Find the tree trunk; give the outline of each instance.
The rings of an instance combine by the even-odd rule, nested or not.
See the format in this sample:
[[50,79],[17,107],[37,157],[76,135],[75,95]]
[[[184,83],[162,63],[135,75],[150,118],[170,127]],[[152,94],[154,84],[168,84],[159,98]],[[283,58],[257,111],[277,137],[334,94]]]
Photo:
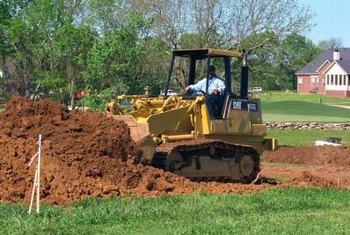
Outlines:
[[69,78],[71,82],[70,97],[70,105],[72,110],[76,109],[75,108],[75,101],[74,84],[75,86],[74,81],[74,69],[71,61],[68,62],[67,71],[68,69],[67,73],[68,77]]
[[75,104],[74,89],[74,79],[72,79],[71,82],[71,90],[70,99],[71,97],[70,105],[73,111],[75,108]]

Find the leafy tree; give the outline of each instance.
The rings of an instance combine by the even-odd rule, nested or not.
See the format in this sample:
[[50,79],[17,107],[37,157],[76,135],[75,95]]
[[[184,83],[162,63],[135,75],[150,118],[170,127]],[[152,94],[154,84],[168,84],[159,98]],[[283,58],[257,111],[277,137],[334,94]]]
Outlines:
[[[85,88],[86,86],[84,83],[83,72],[88,64],[88,52],[94,44],[94,34],[88,27],[84,26],[79,26],[73,25],[72,22],[73,21],[65,23],[61,28],[59,28],[55,34],[56,43],[53,45],[54,53],[58,58],[60,62],[60,70],[63,75],[63,79],[58,79],[56,78],[61,86],[55,88],[61,89],[65,89],[70,96],[70,102],[73,107],[74,105],[74,96],[75,92]],[[53,89],[52,85],[49,89]],[[60,97],[61,101],[64,97]],[[62,80],[65,82],[62,85]],[[56,94],[59,93],[56,89]]]
[[292,33],[283,39],[279,39],[273,32],[265,33],[255,35],[244,42],[243,47],[249,48],[254,43],[261,41],[265,41],[266,38],[270,38],[270,42],[262,47],[254,49],[249,55],[249,59],[251,74],[251,86],[260,86],[267,90],[296,89],[295,78],[296,80],[295,72],[304,66],[313,59],[321,52],[319,48],[313,44],[310,40],[296,33]]
[[122,92],[133,93],[138,91],[141,89],[137,74],[137,67],[140,57],[144,50],[143,44],[139,39],[140,29],[144,26],[142,19],[139,15],[134,15],[129,19],[129,23],[121,28],[112,33],[108,33],[95,43],[89,55],[88,68],[85,76],[86,82],[91,88],[98,90],[109,88],[118,93]]
[[139,62],[137,66],[137,78],[140,88],[138,93],[146,91],[140,89],[148,88],[150,95],[159,95],[161,90],[165,88],[165,85],[168,73],[168,69],[171,56],[171,54],[166,44],[157,37],[154,38],[150,37],[144,39],[144,52],[140,55]]
[[0,1],[0,55],[1,65],[5,65],[5,60],[7,56],[11,53],[8,36],[6,33],[6,28],[9,26],[11,18],[11,11],[9,1]]
[[[317,48],[300,34],[312,26],[309,21],[311,17],[309,8],[299,5],[298,0],[200,0],[196,1],[186,0],[92,0],[80,1],[58,0],[2,0],[0,4],[0,59],[3,64],[11,58],[15,69],[11,75],[14,87],[24,94],[26,90],[44,94],[74,107],[74,93],[83,89],[93,89],[97,98],[99,92],[138,94],[143,93],[146,86],[152,94],[157,95],[164,86],[167,75],[171,48],[186,48],[211,47],[236,50],[247,49],[250,61],[252,78],[251,84],[269,89],[290,88],[293,81],[294,72],[310,60],[317,52]],[[239,74],[237,61],[233,61],[235,71],[234,76]]]
[[285,89],[296,89],[296,77],[295,73],[303,67],[321,53],[322,49],[313,44],[311,40],[310,40],[305,37],[298,34],[290,34],[281,42],[282,52],[278,54],[277,61],[279,65],[280,75],[278,78],[279,83],[282,84]]

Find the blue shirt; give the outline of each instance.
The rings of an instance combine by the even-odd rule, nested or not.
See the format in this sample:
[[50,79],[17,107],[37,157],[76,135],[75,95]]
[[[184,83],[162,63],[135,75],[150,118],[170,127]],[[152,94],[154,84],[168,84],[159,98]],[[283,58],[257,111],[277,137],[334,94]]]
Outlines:
[[[223,81],[218,77],[213,77],[209,79],[208,90],[209,95],[210,95],[215,91],[213,90],[218,90],[219,94],[223,94],[225,89],[225,85]],[[203,92],[203,95],[206,91],[206,83],[207,79],[205,78],[195,84],[189,86],[192,92],[196,92],[198,93]]]

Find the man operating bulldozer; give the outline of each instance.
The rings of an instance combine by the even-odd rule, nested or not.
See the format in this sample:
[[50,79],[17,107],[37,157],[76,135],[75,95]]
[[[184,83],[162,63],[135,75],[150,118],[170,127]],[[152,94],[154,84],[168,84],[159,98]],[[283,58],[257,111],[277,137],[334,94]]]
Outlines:
[[216,119],[214,118],[220,117],[221,113],[223,98],[223,96],[225,92],[225,85],[222,79],[217,76],[215,72],[215,67],[212,65],[210,65],[208,71],[208,79],[209,77],[208,85],[208,89],[206,89],[207,84],[207,78],[205,78],[193,85],[190,85],[185,88],[185,92],[189,95],[194,96],[200,95],[204,95],[206,94],[206,90],[208,91],[207,103],[211,119]]
[[[215,71],[215,67],[213,65],[209,66],[209,72],[208,95],[220,95],[224,94],[225,89],[225,85],[223,81],[216,75]],[[206,90],[207,78],[205,78],[193,85],[190,85],[185,88],[185,92],[190,95],[202,95],[206,93]]]

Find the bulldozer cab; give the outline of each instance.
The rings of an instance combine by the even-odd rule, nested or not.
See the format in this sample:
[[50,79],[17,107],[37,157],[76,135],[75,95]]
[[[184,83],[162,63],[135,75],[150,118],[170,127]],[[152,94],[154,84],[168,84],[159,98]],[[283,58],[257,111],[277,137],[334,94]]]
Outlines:
[[[225,108],[225,104],[230,97],[247,98],[248,82],[248,69],[246,61],[246,54],[244,52],[234,52],[225,50],[213,49],[207,48],[209,49],[186,49],[174,50],[172,53],[172,57],[166,87],[162,93],[165,97],[170,95],[175,89],[181,87],[183,91],[185,87],[192,85],[204,78],[207,78],[205,87],[201,95],[205,96],[210,115],[212,119],[220,119],[224,118]],[[222,79],[225,85],[225,91],[219,95],[212,95],[208,93],[209,85],[210,67],[213,65],[219,69],[218,77]],[[231,72],[231,66],[232,58],[238,58],[242,60],[241,79],[239,95],[234,93],[233,94]],[[191,94],[184,94],[187,98],[191,98]]]

